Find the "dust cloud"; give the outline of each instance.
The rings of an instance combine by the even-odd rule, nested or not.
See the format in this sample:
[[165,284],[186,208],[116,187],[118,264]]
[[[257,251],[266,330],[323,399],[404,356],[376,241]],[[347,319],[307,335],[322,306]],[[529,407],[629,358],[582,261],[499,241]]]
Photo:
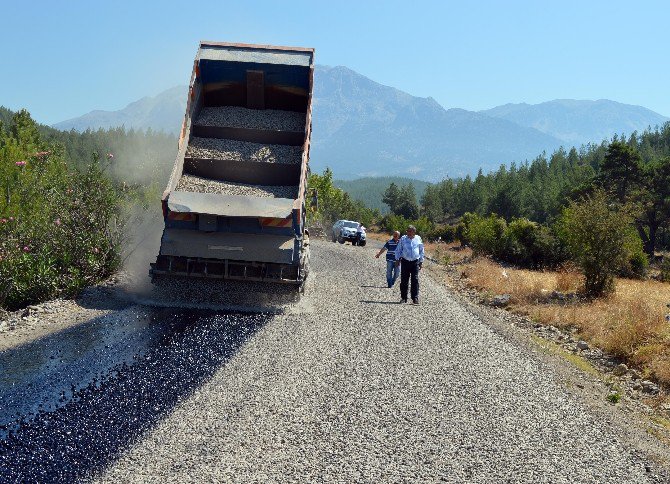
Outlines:
[[167,184],[178,150],[177,138],[172,135],[150,132],[137,132],[125,139],[125,143],[116,147],[115,151],[106,156],[109,174],[120,184],[128,195],[128,200],[124,215],[125,231],[121,253],[122,267],[118,277],[120,290],[123,296],[131,299],[149,297],[152,291],[152,286],[149,275],[150,263],[155,262],[159,249],[164,225],[161,204],[161,196]]
[[152,286],[149,274],[150,263],[154,262],[159,252],[161,238],[164,224],[160,204],[160,199],[157,199],[154,207],[149,207],[145,210],[141,207],[135,207],[127,225],[127,234],[122,254],[123,262],[120,277],[122,290],[129,298],[146,298],[151,296]]

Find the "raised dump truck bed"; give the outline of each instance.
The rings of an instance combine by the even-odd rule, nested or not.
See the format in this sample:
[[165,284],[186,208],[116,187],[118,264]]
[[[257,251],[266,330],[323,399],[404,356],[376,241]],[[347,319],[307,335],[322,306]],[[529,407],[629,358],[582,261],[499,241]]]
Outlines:
[[314,49],[206,42],[201,42],[195,61],[189,89],[187,108],[174,167],[162,200],[165,226],[159,254],[150,271],[152,276],[178,276],[233,279],[303,284],[308,272],[308,235],[305,225],[305,203],[310,143]]

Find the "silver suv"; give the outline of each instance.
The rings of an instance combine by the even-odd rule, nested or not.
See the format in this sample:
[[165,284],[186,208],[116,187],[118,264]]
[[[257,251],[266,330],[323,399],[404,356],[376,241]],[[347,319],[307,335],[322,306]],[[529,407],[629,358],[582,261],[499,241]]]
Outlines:
[[338,242],[343,244],[347,241],[351,242],[353,245],[366,246],[366,235],[365,231],[358,232],[358,228],[361,224],[358,222],[346,220],[339,220],[332,226],[332,242]]

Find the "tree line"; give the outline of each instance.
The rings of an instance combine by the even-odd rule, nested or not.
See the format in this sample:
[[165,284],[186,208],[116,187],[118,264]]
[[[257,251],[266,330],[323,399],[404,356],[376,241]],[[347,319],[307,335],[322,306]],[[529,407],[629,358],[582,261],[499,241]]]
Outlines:
[[419,200],[413,185],[391,183],[383,193],[382,200],[391,212],[383,216],[332,187],[332,174],[328,169],[323,176],[313,175],[312,185],[324,190],[320,212],[329,214],[327,219],[349,218],[377,224],[383,231],[403,230],[412,222],[424,237],[448,241],[457,239],[471,246],[475,252],[525,267],[556,267],[570,260],[583,270],[585,277],[585,292],[593,296],[610,292],[614,286],[614,275],[641,277],[658,248],[668,248],[670,239],[670,122],[662,126],[628,136],[615,136],[610,140],[567,151],[562,148],[549,155],[543,153],[531,161],[519,164],[501,165],[498,170],[485,174],[481,171],[474,177],[447,179],[427,187]]
[[668,223],[670,219],[670,124],[626,137],[616,136],[599,144],[588,144],[579,150],[572,148],[568,151],[562,148],[548,156],[543,153],[528,163],[503,165],[496,171],[486,174],[481,171],[474,177],[447,179],[427,187],[421,200],[412,199],[413,188],[409,185],[403,186],[389,185],[383,198],[393,214],[409,219],[423,217],[432,224],[446,224],[455,222],[468,212],[484,216],[493,213],[508,221],[521,217],[544,225],[555,222],[567,205],[599,188],[604,189],[612,202],[622,205],[629,204],[633,206],[635,227],[644,245],[645,252],[651,257],[659,242],[666,248],[669,242]]

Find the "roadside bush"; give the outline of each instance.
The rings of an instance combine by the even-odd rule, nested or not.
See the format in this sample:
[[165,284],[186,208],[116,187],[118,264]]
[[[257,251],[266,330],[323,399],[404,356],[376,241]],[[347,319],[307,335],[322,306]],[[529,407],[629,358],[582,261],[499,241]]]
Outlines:
[[483,217],[476,214],[468,213],[463,218],[462,223],[453,230],[463,243],[464,239],[471,246],[475,255],[487,255],[501,261],[527,268],[556,267],[565,262],[568,258],[567,250],[550,228],[524,218],[512,220],[509,224],[502,218],[492,214],[487,217]]
[[[0,136],[0,306],[11,310],[62,295],[72,295],[82,288],[106,277],[119,267],[122,232],[121,208],[122,194],[105,174],[98,156],[86,169],[69,171],[65,162],[62,147],[45,145],[40,139],[33,122],[24,110],[15,115],[11,129]],[[105,157],[107,164],[114,158],[110,155]]]
[[663,256],[663,259],[660,268],[660,277],[659,277],[662,282],[670,282],[670,257],[666,256]]
[[308,187],[317,191],[318,206],[312,206],[308,196],[308,208],[307,215],[309,224],[320,223],[327,232],[334,222],[341,219],[353,220],[361,223],[367,227],[372,226],[380,217],[379,211],[367,208],[363,202],[351,199],[349,194],[333,185],[333,172],[327,167],[321,175],[314,173],[310,174],[308,181]]
[[434,224],[424,216],[416,220],[407,219],[401,215],[389,214],[382,218],[380,225],[383,230],[391,233],[396,230],[400,231],[401,235],[405,233],[408,225],[414,225],[417,230],[417,234],[424,238],[429,239],[429,234],[431,234],[433,230]]
[[474,214],[468,214],[468,218],[464,217],[465,229],[465,236],[471,247],[474,255],[490,255],[496,258],[502,258],[506,250],[506,240],[504,236],[507,226],[505,220],[494,214],[484,217]]
[[626,240],[624,246],[624,251],[626,255],[626,259],[618,273],[622,277],[641,279],[645,277],[649,264],[648,256],[644,251],[644,247],[643,242],[636,230],[631,226],[628,231]]
[[469,242],[467,238],[467,228],[466,223],[462,221],[455,226],[455,237],[460,243],[461,247],[467,246]]
[[567,252],[550,228],[522,218],[513,220],[508,224],[504,234],[505,242],[505,253],[500,255],[503,259],[518,266],[534,268],[549,267],[556,267],[567,260]]
[[427,233],[426,238],[428,240],[440,240],[446,243],[450,243],[456,240],[456,226],[450,225],[440,225],[435,227]]
[[560,233],[574,260],[585,276],[584,290],[587,295],[596,297],[611,293],[614,288],[614,276],[630,261],[630,229],[633,217],[628,209],[610,206],[605,192],[599,190],[577,202],[572,202],[564,211],[559,222]]

